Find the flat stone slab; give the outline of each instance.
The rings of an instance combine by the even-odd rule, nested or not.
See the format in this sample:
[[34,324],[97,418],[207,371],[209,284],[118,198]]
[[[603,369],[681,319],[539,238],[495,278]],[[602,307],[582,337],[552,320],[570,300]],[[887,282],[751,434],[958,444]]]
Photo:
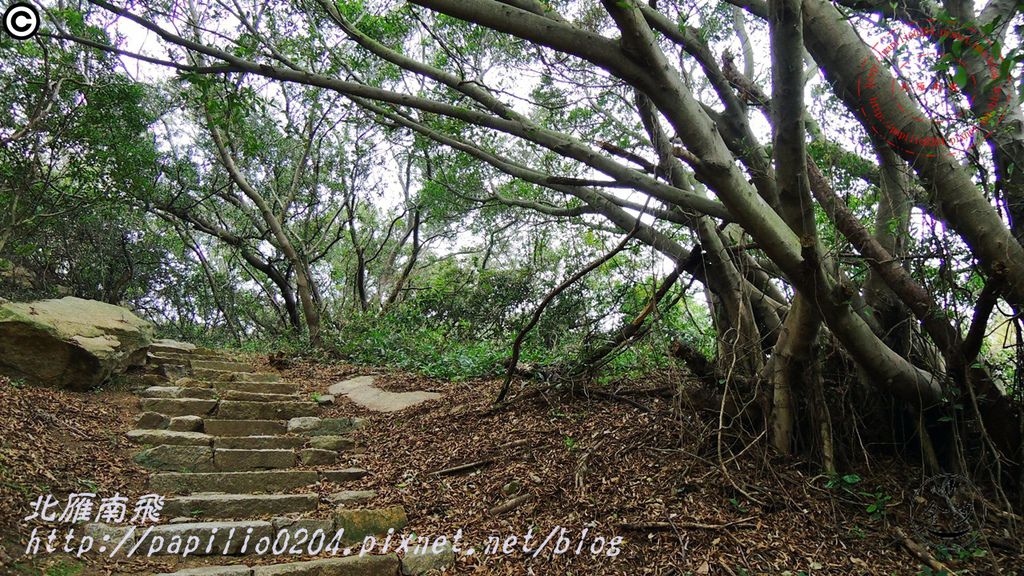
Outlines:
[[242,564],[233,564],[230,566],[204,566],[201,568],[188,568],[174,572],[163,572],[155,576],[252,576],[252,569]]
[[309,439],[308,447],[312,448],[337,451],[350,450],[355,447],[355,441],[350,437],[339,435],[323,435],[321,436],[314,436]]
[[269,373],[243,372],[201,368],[203,369],[193,369],[192,373],[195,378],[221,382],[255,382],[270,383],[277,382],[281,379],[277,374]]
[[257,420],[289,420],[293,418],[314,414],[317,408],[316,404],[312,402],[300,402],[296,401],[284,402],[259,402],[224,400],[219,403],[216,414],[218,418],[240,420],[252,419]]
[[222,400],[233,400],[255,402],[297,401],[301,401],[301,398],[296,394],[280,394],[270,393],[248,392],[237,390],[225,390],[221,397]]
[[196,346],[191,343],[177,341],[169,339],[154,339],[149,348],[149,353],[170,353],[187,354],[196,350]]
[[251,568],[245,565],[231,565],[229,566],[211,566],[186,569],[170,573],[161,573],[154,576],[251,576]]
[[151,386],[139,392],[139,396],[145,398],[179,398],[183,390],[181,387],[173,386]]
[[233,518],[260,515],[276,515],[315,511],[318,503],[318,494],[307,494],[265,494],[261,495],[239,494],[199,494],[191,496],[175,497],[166,499],[162,514],[166,516],[186,516],[196,518]]
[[204,433],[155,429],[134,429],[125,433],[126,438],[130,441],[136,444],[163,445],[196,446],[211,446],[213,438]]
[[256,450],[236,449],[219,449],[213,452],[213,462],[216,470],[228,472],[285,468],[295,467],[297,458],[293,450],[283,450],[261,449]]
[[211,414],[217,406],[217,400],[195,399],[143,398],[141,401],[143,411],[155,412],[171,416],[176,416],[193,415],[202,416]]
[[271,435],[284,434],[288,431],[286,422],[273,420],[238,420],[204,419],[204,431],[211,436],[225,436],[229,437],[263,435]]
[[214,449],[286,449],[291,450],[301,448],[305,445],[308,439],[304,437],[300,436],[260,435],[252,436],[222,437],[214,437]]
[[168,416],[154,412],[142,412],[135,418],[135,424],[137,428],[154,429],[161,429],[166,428],[169,424],[170,419]]
[[376,491],[370,490],[351,490],[332,493],[326,497],[327,501],[336,506],[341,507],[353,507],[362,505],[376,497]]
[[347,468],[345,469],[320,471],[319,474],[321,478],[327,481],[337,483],[341,483],[358,480],[366,476],[367,470],[360,468]]
[[354,402],[367,409],[380,412],[396,412],[427,401],[438,399],[442,396],[436,393],[421,391],[395,393],[381,389],[374,386],[374,376],[360,376],[333,384],[328,388],[331,395],[344,395]]
[[301,463],[308,466],[325,465],[334,465],[337,461],[337,451],[309,448],[300,451],[299,456]]
[[350,542],[362,541],[365,536],[387,534],[390,528],[399,533],[408,522],[405,510],[402,506],[393,506],[385,508],[342,508],[337,510],[334,515],[336,530],[344,530],[343,539]]
[[208,492],[213,488],[220,492],[229,493],[252,493],[283,492],[316,484],[320,481],[317,472],[302,470],[274,470],[270,471],[236,472],[190,473],[159,473],[152,475],[149,481],[149,488],[154,492],[162,494],[190,494],[198,492]]
[[203,432],[203,421],[202,417],[196,416],[178,416],[170,419],[167,429],[171,431],[188,432]]
[[213,449],[208,446],[168,445],[159,445],[136,454],[133,459],[136,463],[146,468],[155,470],[174,471],[188,471],[201,472],[212,471],[213,457]]
[[271,382],[225,381],[207,380],[189,377],[176,381],[175,385],[189,388],[212,389],[222,394],[233,391],[274,394],[294,394],[298,389],[297,385],[284,382]]
[[[251,552],[256,541],[264,537],[275,538],[274,529],[269,521],[251,520],[249,521],[221,522],[199,522],[156,525],[150,534],[141,544],[139,550],[148,552],[153,538],[160,537],[164,539],[161,549],[156,554],[175,553],[168,550],[168,542],[177,535],[182,542],[191,537],[198,537],[201,544],[194,554],[205,555],[211,539],[213,544],[208,555],[227,555],[240,554],[248,534],[247,552]],[[252,533],[247,532],[252,527]]]
[[[345,434],[362,426],[364,422],[362,419],[354,417],[343,417],[339,418],[313,418],[312,420],[316,420],[315,425],[310,419],[304,418],[292,419],[289,423],[289,431],[296,432],[311,436],[336,436]],[[301,421],[302,427],[296,427],[295,423]]]
[[253,567],[253,576],[393,576],[399,573],[400,565],[397,556],[393,554],[386,555],[370,555],[360,556],[356,555],[339,558],[328,558],[301,562]]
[[229,371],[236,372],[255,372],[255,368],[246,363],[234,361],[229,361],[205,359],[193,359],[190,366],[194,369],[203,369]]

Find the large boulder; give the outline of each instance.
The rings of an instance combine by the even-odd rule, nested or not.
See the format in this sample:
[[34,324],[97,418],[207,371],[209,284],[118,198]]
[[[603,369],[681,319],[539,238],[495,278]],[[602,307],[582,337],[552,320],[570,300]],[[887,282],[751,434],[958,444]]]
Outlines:
[[0,373],[14,379],[23,379],[32,384],[82,391],[93,388],[107,380],[112,374],[122,372],[130,366],[143,364],[153,336],[153,326],[126,309],[106,303],[72,297],[26,303],[3,303],[0,307]]

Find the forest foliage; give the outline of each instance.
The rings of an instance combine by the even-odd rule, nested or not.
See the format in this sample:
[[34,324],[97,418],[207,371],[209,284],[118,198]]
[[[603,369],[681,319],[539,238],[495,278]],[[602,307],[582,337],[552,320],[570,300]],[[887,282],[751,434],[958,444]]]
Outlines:
[[[787,454],[805,453],[831,473],[855,457],[863,433],[937,469],[972,470],[1000,505],[1020,507],[1024,268],[1024,125],[1021,108],[1021,16],[1016,2],[825,0],[694,2],[475,0],[243,2],[153,0],[123,5],[97,0],[47,5],[43,32],[29,42],[0,39],[0,96],[8,113],[0,122],[0,282],[7,299],[32,299],[72,294],[127,305],[157,322],[164,335],[212,345],[323,355],[454,378],[505,374],[558,380],[569,387],[684,362],[713,393],[737,400],[736,426]],[[516,336],[525,338],[518,366],[507,366]]]

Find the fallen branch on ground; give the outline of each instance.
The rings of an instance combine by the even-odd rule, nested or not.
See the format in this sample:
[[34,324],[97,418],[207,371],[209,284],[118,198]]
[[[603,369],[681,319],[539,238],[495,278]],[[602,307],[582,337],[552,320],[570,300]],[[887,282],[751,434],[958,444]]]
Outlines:
[[745,518],[720,524],[708,524],[692,522],[642,522],[634,523],[628,522],[620,523],[618,526],[623,529],[637,531],[662,531],[682,529],[717,530],[736,526],[749,524],[755,517],[751,516]]
[[495,451],[493,455],[474,461],[431,472],[430,475],[438,476],[443,475],[450,475],[469,472],[488,465],[492,463],[497,459],[504,456],[500,451],[522,447],[529,443],[525,440],[517,440],[499,447]]
[[948,576],[956,576],[956,573],[929,553],[923,546],[912,539],[899,527],[895,527],[895,532],[900,538],[904,547],[920,560],[928,565],[934,572],[945,574]]
[[526,494],[507,501],[490,509],[488,512],[489,515],[494,516],[500,515],[515,509],[532,500],[532,494]]

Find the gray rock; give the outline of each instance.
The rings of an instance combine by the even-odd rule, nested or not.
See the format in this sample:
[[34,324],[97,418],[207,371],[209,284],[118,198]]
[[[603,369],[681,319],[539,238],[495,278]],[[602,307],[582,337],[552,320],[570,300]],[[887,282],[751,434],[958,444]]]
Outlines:
[[372,490],[354,490],[352,491],[342,491],[331,494],[326,497],[327,501],[338,507],[352,507],[362,505],[376,497],[376,492]]
[[170,573],[164,573],[158,574],[155,576],[251,576],[251,568],[244,565],[232,565],[228,566],[212,566],[186,569]]
[[435,572],[439,572],[453,565],[455,561],[455,554],[449,543],[442,546],[429,545],[415,548],[401,558],[401,575],[406,576],[420,576]]
[[440,394],[422,391],[399,392],[399,393],[387,391],[374,386],[374,376],[359,376],[331,385],[328,390],[332,394],[341,394],[345,395],[354,402],[370,410],[382,412],[393,412],[402,410],[421,403],[440,398]]
[[345,468],[347,469],[333,470],[328,470],[319,472],[321,478],[327,481],[337,483],[343,483],[358,480],[367,475],[367,471],[365,469],[357,468]]
[[309,448],[300,451],[300,460],[303,465],[330,465],[337,462],[337,452],[328,450]]
[[354,555],[349,557],[320,559],[311,561],[253,567],[253,576],[393,576],[399,572],[399,560],[393,553],[386,555],[368,555],[362,556]]
[[204,429],[206,433],[215,436],[227,436],[231,437],[255,435],[273,435],[286,433],[286,423],[282,421],[248,420],[234,420],[204,419]]
[[198,432],[148,429],[134,429],[125,433],[126,438],[130,441],[137,444],[162,445],[195,446],[211,446],[213,438],[207,435]]
[[276,517],[271,520],[272,524],[277,531],[287,527],[289,533],[294,534],[301,529],[305,529],[310,535],[317,530],[321,530],[332,538],[334,534],[334,527],[333,520],[313,519],[282,517]]
[[190,496],[167,498],[163,511],[166,514],[174,514],[196,518],[227,518],[284,514],[316,511],[319,497],[315,494],[265,494],[261,495],[241,494],[198,494]]
[[193,446],[159,445],[139,453],[134,457],[134,461],[144,467],[155,470],[176,471],[210,471],[213,458],[213,449],[207,446]]
[[219,492],[234,493],[285,492],[318,483],[318,476],[315,471],[293,470],[273,470],[269,471],[190,473],[157,473],[150,478],[149,487],[153,492],[164,494],[188,494],[206,491],[215,486]]
[[333,435],[326,435],[322,436],[315,436],[309,439],[308,447],[313,448],[336,451],[343,450],[349,450],[355,447],[355,441],[349,437]]
[[158,574],[155,576],[251,576],[251,568],[244,565],[230,565],[228,566],[212,566],[186,569],[177,571],[173,573],[164,573]]
[[344,530],[343,539],[350,542],[362,541],[365,536],[386,534],[392,528],[398,533],[407,523],[407,517],[403,506],[393,506],[385,508],[343,508],[336,511],[334,515],[336,530]]
[[217,437],[214,441],[214,449],[267,449],[292,450],[300,448],[304,446],[306,440],[304,437],[294,436],[266,435],[259,435],[255,436]]
[[297,433],[310,432],[318,429],[321,423],[321,419],[317,417],[308,416],[304,417],[299,417],[291,418],[288,422],[288,433]]
[[318,405],[324,406],[333,405],[336,400],[335,396],[330,394],[324,394],[315,396],[315,400]]
[[315,412],[317,404],[310,402],[282,402],[278,401],[272,402],[258,402],[225,400],[220,402],[217,412],[217,418],[241,420],[245,419],[268,420],[286,420],[307,415]]
[[341,435],[363,426],[363,420],[359,418],[349,417],[342,418],[323,418],[316,428],[303,432],[310,435]]
[[241,471],[286,468],[296,466],[296,457],[294,452],[290,450],[263,450],[221,449],[215,451],[213,458],[215,467],[219,471]]
[[156,412],[170,416],[196,415],[201,416],[211,414],[217,405],[217,401],[213,400],[184,398],[176,398],[172,399],[164,398],[145,398],[141,400],[142,410]]
[[139,396],[146,398],[179,398],[183,389],[175,386],[151,386],[139,392]]
[[23,379],[32,384],[81,391],[97,387],[114,374],[124,372],[128,367],[142,364],[153,335],[153,326],[127,309],[101,302],[71,297],[27,303],[5,303],[0,306],[0,373],[14,379]]
[[171,419],[168,425],[168,430],[186,432],[201,432],[203,429],[203,419],[198,416],[178,416]]
[[[168,543],[176,537],[182,541],[194,536],[198,538],[202,545],[192,554],[205,556],[208,543],[213,539],[213,544],[208,555],[231,554],[238,554],[245,542],[245,535],[249,534],[248,552],[251,552],[255,542],[264,537],[274,538],[273,526],[268,522],[251,520],[232,522],[194,522],[153,526],[149,536],[141,543],[139,550],[148,551],[154,538],[158,537],[163,538],[163,545],[157,554],[170,554]],[[251,534],[247,533],[249,528],[253,529]]]
[[175,354],[190,353],[196,349],[195,345],[191,343],[177,341],[169,339],[154,339],[149,348],[149,352],[159,354],[165,353],[170,354]]
[[135,422],[136,428],[145,429],[165,429],[169,424],[170,418],[166,415],[154,412],[142,412],[136,417]]

